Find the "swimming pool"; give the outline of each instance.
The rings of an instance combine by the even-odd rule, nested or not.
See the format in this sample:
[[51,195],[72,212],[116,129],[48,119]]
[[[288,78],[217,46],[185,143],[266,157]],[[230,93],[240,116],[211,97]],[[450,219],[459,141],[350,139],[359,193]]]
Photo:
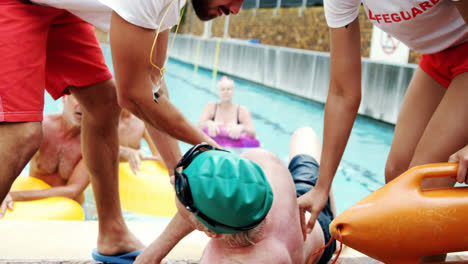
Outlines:
[[[310,126],[315,129],[320,138],[323,138],[323,119],[324,105],[286,94],[260,85],[236,78],[231,76],[235,83],[234,103],[246,105],[252,115],[259,139],[262,147],[275,153],[286,163],[288,159],[289,141],[291,136],[295,129],[305,126]],[[384,167],[393,136],[394,126],[367,118],[359,116],[352,131],[348,145],[334,180],[333,188],[336,199],[338,213],[340,213],[370,193],[381,187],[384,183]],[[212,72],[204,69],[199,69],[195,73],[193,65],[185,64],[175,60],[169,60],[165,77],[168,86],[171,100],[184,114],[191,122],[196,123],[204,106],[210,101],[217,101],[217,89],[212,79]],[[47,94],[46,98],[45,113],[49,113],[61,111],[60,102],[54,102]],[[145,216],[130,213],[125,215],[127,220],[145,220],[152,219]],[[103,50],[108,64],[112,70],[112,65],[109,46],[103,44]],[[180,143],[182,151],[188,150],[189,145],[184,143]],[[149,148],[143,143],[143,150],[150,153]],[[218,74],[217,79],[221,78],[222,74]],[[87,194],[92,193],[88,187]]]

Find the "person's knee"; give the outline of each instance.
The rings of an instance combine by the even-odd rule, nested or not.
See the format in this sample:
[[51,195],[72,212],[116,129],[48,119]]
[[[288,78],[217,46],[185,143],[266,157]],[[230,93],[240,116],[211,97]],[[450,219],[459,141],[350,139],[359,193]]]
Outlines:
[[290,148],[290,159],[297,155],[301,154],[305,154],[309,155],[313,157],[318,161],[320,161],[321,155],[321,145],[320,140],[318,136],[314,130],[310,127],[303,127],[296,130],[293,135],[291,139]]
[[0,123],[0,133],[4,140],[2,146],[0,146],[9,157],[0,157],[4,160],[11,160],[10,166],[14,171],[19,173],[21,169],[39,149],[43,138],[41,122],[26,122],[22,123]]
[[119,118],[121,109],[118,103],[116,87],[113,80],[108,80],[85,87],[75,87],[71,89],[72,93],[77,99],[84,110],[84,114],[83,118],[85,122],[96,120],[95,121],[100,124],[107,124],[111,122],[117,123]]
[[399,176],[401,174],[408,169],[407,166],[403,166],[402,162],[399,162],[396,160],[389,158],[387,161],[385,168],[385,183],[387,183]]
[[298,129],[294,132],[293,137],[302,138],[306,138],[310,140],[318,140],[318,137],[315,131],[310,127],[303,127]]

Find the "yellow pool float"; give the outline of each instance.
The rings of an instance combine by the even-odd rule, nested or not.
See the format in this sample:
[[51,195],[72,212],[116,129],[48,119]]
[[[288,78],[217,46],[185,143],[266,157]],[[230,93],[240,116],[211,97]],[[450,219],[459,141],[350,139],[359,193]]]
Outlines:
[[177,211],[174,200],[175,198],[175,192],[170,182],[167,168],[156,161],[143,161],[140,165],[140,171],[135,175],[127,162],[121,162],[119,168],[119,189],[122,208],[131,212],[154,216],[165,217],[173,217]]
[[[14,202],[14,208],[12,212],[8,210],[2,219],[9,220],[83,220],[85,219],[83,210],[79,203],[71,199],[63,197],[51,197],[43,199],[31,201],[26,201]],[[19,176],[13,184],[11,189],[12,191],[27,190],[39,190],[49,188],[51,186],[39,179],[27,176]]]

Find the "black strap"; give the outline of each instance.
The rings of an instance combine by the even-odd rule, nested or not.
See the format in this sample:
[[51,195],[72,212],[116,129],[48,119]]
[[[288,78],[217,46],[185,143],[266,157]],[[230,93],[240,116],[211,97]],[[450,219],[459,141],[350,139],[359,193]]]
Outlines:
[[21,2],[25,4],[31,4],[33,3],[29,0],[18,0]]

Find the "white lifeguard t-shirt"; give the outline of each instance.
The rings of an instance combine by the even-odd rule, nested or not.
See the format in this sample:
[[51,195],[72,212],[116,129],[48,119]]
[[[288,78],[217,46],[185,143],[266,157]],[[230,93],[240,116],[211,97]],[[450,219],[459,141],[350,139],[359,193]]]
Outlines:
[[448,48],[468,41],[468,27],[455,6],[450,0],[324,0],[324,4],[325,14],[329,27],[334,28],[346,26],[356,19],[359,13],[360,6],[362,2],[368,17],[376,26],[404,43],[409,47],[417,51],[428,54],[439,52]]
[[180,10],[185,4],[186,0],[32,0],[33,3],[67,10],[71,13],[105,31],[109,31],[111,14],[113,10],[119,14],[125,20],[135,25],[150,29],[157,29],[165,12],[169,8],[168,12],[163,21],[160,31],[163,31],[177,24],[180,18]]

